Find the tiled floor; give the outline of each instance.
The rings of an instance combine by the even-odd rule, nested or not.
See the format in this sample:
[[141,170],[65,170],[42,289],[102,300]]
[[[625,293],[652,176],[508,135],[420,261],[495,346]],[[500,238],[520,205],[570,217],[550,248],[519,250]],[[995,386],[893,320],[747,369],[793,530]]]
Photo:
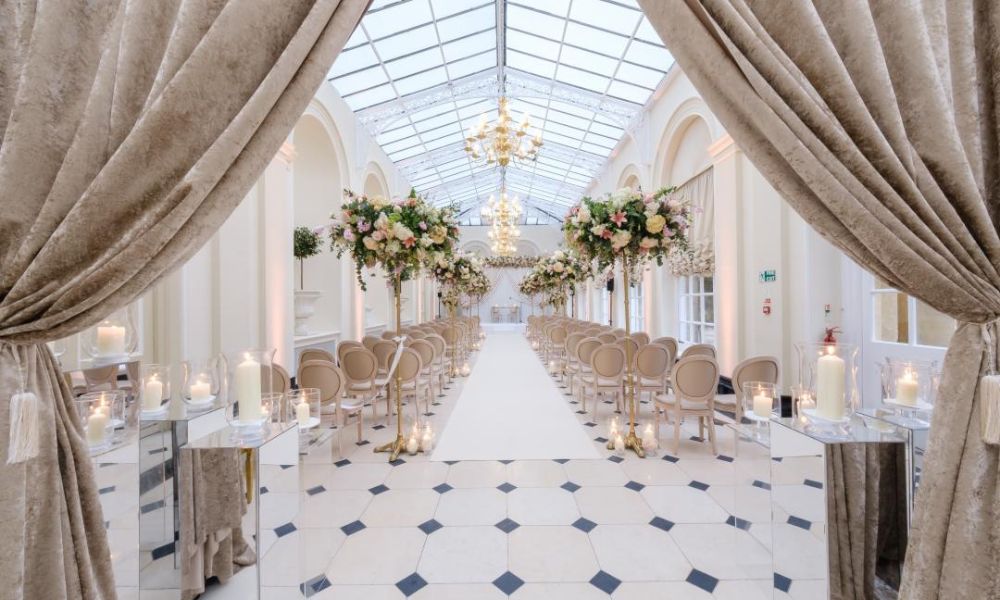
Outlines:
[[[686,426],[679,450],[642,459],[607,451],[601,441],[593,442],[604,458],[593,460],[496,461],[431,462],[426,455],[404,456],[391,466],[371,448],[394,437],[395,427],[380,418],[371,423],[369,411],[362,444],[355,445],[353,427],[345,431],[345,456],[337,454],[336,432],[326,430],[304,450],[300,467],[290,471],[300,478],[298,512],[281,508],[282,496],[263,497],[261,518],[266,549],[263,559],[268,598],[375,599],[544,599],[637,598],[705,599],[812,598],[814,590],[772,573],[770,555],[770,467],[766,452],[744,442],[737,453],[733,432],[719,428],[719,457]],[[463,386],[459,379],[438,402],[430,419],[438,431],[443,428]],[[588,426],[590,415],[577,415],[581,425],[595,440],[606,434],[606,425]],[[610,416],[613,406],[601,405],[602,416]]]

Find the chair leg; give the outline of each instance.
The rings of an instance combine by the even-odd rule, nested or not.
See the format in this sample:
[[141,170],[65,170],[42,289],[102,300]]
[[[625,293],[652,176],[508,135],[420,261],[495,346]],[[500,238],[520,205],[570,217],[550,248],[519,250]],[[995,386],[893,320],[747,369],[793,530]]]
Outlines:
[[676,411],[673,416],[674,426],[674,453],[675,455],[679,454],[680,430],[681,421],[680,416]]
[[703,418],[699,418],[698,420],[699,430],[699,437],[703,440],[705,439],[704,422]]
[[343,447],[342,443],[344,424],[343,420],[343,416],[340,408],[338,407],[337,411],[335,416],[337,424],[338,446],[338,450],[340,457],[343,457]]
[[710,416],[705,418],[710,420],[707,425],[708,429],[708,434],[712,451],[714,455],[718,455],[716,444],[716,436],[715,432],[714,419]]

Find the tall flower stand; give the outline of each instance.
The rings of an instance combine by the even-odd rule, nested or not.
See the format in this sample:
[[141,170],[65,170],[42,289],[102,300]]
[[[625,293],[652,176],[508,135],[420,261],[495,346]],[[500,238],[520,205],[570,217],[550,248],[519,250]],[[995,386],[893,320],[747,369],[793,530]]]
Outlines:
[[[390,385],[387,393],[392,394],[395,388],[395,402],[397,422],[397,437],[392,441],[375,448],[373,452],[380,453],[385,452],[390,454],[388,462],[394,462],[402,452],[406,451],[406,441],[403,434],[403,422],[401,377],[397,368],[394,373],[394,386]],[[392,283],[394,295],[394,302],[396,333],[397,338],[402,338],[401,323],[401,276],[397,274],[392,278]],[[396,342],[401,345],[401,339]]]
[[[637,399],[635,394],[633,356],[632,355],[631,344],[625,344],[626,362],[625,388],[626,402],[629,412],[629,431],[624,440],[625,449],[634,451],[639,458],[645,458],[645,453],[641,439],[636,433]],[[627,339],[631,335],[630,324],[630,296],[628,292],[630,284],[630,268],[632,264],[627,254],[622,254],[623,287],[626,292],[622,294],[624,303],[624,327]],[[608,440],[607,449],[614,450],[614,440]]]

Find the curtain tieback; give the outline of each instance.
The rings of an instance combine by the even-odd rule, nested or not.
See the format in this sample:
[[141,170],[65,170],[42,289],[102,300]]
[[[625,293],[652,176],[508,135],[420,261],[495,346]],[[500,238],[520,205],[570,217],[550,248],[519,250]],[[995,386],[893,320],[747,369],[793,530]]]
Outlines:
[[997,373],[997,361],[996,342],[994,334],[998,320],[981,324],[982,338],[986,349],[987,359],[986,374],[980,378],[981,424],[981,436],[985,444],[996,446],[1000,445],[1000,377]]
[[[35,458],[39,452],[39,401],[37,395],[28,389],[27,380],[27,365],[22,365],[18,354],[11,345],[0,340],[0,344],[10,347],[10,351],[18,370],[19,382],[18,390],[11,397],[9,401],[9,418],[10,422],[7,464],[16,464]],[[29,352],[36,351],[29,348]]]

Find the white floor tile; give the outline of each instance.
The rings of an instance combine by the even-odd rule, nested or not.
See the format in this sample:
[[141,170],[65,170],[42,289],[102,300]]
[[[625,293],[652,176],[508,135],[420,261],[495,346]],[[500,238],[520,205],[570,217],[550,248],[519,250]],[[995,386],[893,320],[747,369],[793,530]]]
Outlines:
[[416,526],[433,518],[440,496],[439,492],[429,489],[391,489],[375,496],[363,513],[360,520],[368,527],[391,527]]
[[507,481],[519,487],[558,487],[567,481],[567,474],[562,464],[548,460],[541,461],[515,461],[507,466]]
[[476,582],[489,583],[507,571],[507,535],[492,525],[481,527],[445,527],[429,535],[417,570],[424,579],[431,583],[471,583]]
[[527,583],[518,589],[509,597],[513,600],[606,600],[609,596],[589,583]]
[[648,504],[657,515],[675,523],[724,523],[729,516],[710,495],[703,491],[687,486],[648,486],[640,492]]
[[385,481],[385,485],[392,489],[411,488],[432,488],[444,482],[448,472],[448,465],[440,462],[410,462],[392,468]]
[[587,534],[570,526],[522,526],[512,532],[509,538],[509,570],[526,582],[587,582],[600,570]]
[[582,516],[598,524],[648,524],[654,515],[651,509],[640,494],[630,489],[623,487],[584,487],[574,494]]
[[441,495],[434,518],[443,525],[450,526],[494,525],[507,517],[507,495],[495,488],[472,488],[468,489],[456,488]]
[[693,585],[683,581],[676,582],[623,582],[612,595],[613,600],[651,600],[655,599],[684,600],[713,600],[713,595]]
[[645,485],[686,485],[692,478],[680,469],[677,465],[654,457],[643,460],[625,460],[620,467],[629,479]]
[[401,600],[406,597],[393,585],[341,585],[335,584],[312,596],[308,600]]
[[338,528],[359,519],[370,504],[374,496],[366,490],[328,490],[314,495],[304,494],[299,515],[295,522],[298,528]]
[[770,556],[766,549],[747,532],[732,526],[723,524],[678,524],[671,529],[670,534],[681,550],[694,567],[719,579],[765,578],[772,572]]
[[521,488],[514,490],[508,494],[508,517],[522,525],[570,525],[581,517],[573,494],[566,490],[557,488]]
[[462,461],[450,466],[446,481],[450,485],[457,488],[494,487],[506,482],[506,465],[497,461]]
[[624,581],[665,581],[684,580],[691,571],[691,566],[668,533],[649,525],[600,525],[590,533],[590,538],[602,569],[608,573]]
[[492,584],[432,584],[426,586],[411,596],[411,600],[504,600],[508,597]]
[[367,528],[348,537],[334,557],[326,572],[329,580],[336,584],[394,584],[415,572],[427,536],[415,526],[404,528]]
[[571,460],[564,465],[569,481],[581,486],[622,486],[629,481],[620,465],[604,459],[599,460]]

